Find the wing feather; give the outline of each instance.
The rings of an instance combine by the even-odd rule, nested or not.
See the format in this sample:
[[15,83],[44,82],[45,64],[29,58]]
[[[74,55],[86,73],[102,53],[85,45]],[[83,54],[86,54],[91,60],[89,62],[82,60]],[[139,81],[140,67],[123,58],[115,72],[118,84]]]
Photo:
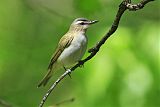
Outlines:
[[69,47],[73,39],[73,37],[71,34],[70,36],[66,35],[61,38],[57,48],[51,59],[49,64],[48,69],[52,69],[53,65],[57,60],[61,54],[64,50],[65,48]]

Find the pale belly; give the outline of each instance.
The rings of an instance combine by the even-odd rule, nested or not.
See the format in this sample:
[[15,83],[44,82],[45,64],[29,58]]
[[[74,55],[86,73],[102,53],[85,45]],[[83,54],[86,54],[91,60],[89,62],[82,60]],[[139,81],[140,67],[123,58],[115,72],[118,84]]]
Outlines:
[[64,50],[58,59],[58,63],[63,64],[61,65],[65,67],[69,67],[71,66],[80,60],[81,60],[81,59],[83,56],[86,50],[87,46],[87,40],[86,36],[82,35],[78,35],[80,36],[74,39],[73,40],[70,46]]

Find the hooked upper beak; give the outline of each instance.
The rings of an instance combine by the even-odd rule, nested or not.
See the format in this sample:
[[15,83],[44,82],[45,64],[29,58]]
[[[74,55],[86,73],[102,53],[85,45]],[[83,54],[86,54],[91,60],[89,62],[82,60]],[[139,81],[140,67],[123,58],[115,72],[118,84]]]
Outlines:
[[100,21],[96,20],[93,20],[88,23],[90,24],[94,24]]

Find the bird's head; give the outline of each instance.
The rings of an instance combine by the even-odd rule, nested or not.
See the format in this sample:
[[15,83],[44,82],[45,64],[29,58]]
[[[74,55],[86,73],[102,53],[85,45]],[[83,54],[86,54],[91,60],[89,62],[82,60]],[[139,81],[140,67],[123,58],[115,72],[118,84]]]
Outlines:
[[70,30],[81,31],[85,31],[88,30],[86,29],[90,27],[90,25],[91,25],[98,22],[98,20],[89,20],[85,18],[79,18],[75,19],[72,23],[70,27]]

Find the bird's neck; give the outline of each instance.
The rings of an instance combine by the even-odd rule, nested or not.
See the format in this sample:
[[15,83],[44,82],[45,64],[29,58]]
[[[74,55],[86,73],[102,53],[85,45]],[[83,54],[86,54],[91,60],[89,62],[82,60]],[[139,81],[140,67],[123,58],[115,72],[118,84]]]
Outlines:
[[76,33],[81,33],[85,34],[87,29],[85,29],[82,27],[72,27],[72,25],[69,29],[69,32]]

